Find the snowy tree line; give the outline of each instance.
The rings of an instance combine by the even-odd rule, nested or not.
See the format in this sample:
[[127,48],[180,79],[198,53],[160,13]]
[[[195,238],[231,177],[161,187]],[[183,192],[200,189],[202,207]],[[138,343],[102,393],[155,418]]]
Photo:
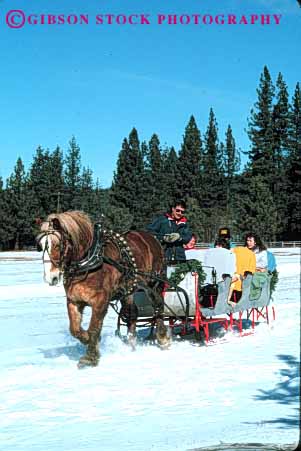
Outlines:
[[[185,129],[180,149],[161,145],[158,134],[154,134],[148,142],[140,142],[137,130],[133,128],[128,137],[123,140],[111,188],[103,189],[98,180],[94,180],[92,170],[81,166],[81,153],[75,138],[71,139],[65,158],[59,146],[53,152],[39,147],[34,154],[30,169],[26,173],[22,160],[18,158],[13,172],[4,185],[0,177],[0,249],[18,249],[33,243],[37,227],[34,218],[43,217],[52,212],[79,209],[89,213],[95,221],[103,214],[108,226],[120,231],[132,228],[142,228],[158,214],[165,211],[171,200],[177,196],[185,199],[188,205],[187,214],[192,228],[203,242],[211,241],[220,226],[230,226],[234,238],[239,240],[248,229],[258,233],[266,240],[285,239],[297,240],[300,236],[301,114],[301,96],[299,82],[290,100],[287,86],[280,72],[274,85],[267,67],[264,67],[257,90],[257,99],[250,113],[246,132],[250,140],[250,147],[247,151],[237,148],[230,124],[224,138],[219,138],[217,121],[213,109],[210,110],[207,128],[202,133],[192,115]],[[247,163],[241,168],[241,153],[247,154]]]

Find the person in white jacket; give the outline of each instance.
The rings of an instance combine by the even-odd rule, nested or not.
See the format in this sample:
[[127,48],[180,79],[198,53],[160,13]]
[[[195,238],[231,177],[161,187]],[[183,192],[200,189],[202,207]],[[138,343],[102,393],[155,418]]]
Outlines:
[[232,276],[235,272],[236,266],[236,258],[234,254],[227,248],[228,244],[226,240],[222,238],[219,238],[215,241],[214,248],[210,248],[205,252],[204,261],[204,268],[207,274],[206,283],[212,283],[211,279],[212,277],[212,267],[216,273],[216,283],[217,283],[223,280],[223,275],[228,275]]

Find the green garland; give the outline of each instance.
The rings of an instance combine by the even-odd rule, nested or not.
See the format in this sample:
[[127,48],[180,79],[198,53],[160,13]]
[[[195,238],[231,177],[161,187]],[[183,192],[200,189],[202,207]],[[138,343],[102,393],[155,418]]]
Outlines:
[[279,275],[278,271],[276,270],[275,270],[270,274],[272,275],[270,283],[270,290],[271,294],[274,292],[279,279],[278,275]]
[[[168,280],[169,285],[174,287],[180,284],[184,279],[187,273],[191,272],[192,273],[198,273],[198,285],[201,286],[206,279],[206,274],[203,269],[201,262],[197,260],[188,260],[184,262],[177,265],[174,272],[173,271]],[[270,287],[271,295],[275,291],[279,278],[279,274],[277,270],[273,270],[270,283]]]
[[199,285],[204,283],[202,282],[204,282],[206,278],[206,274],[203,269],[201,262],[197,260],[188,260],[184,262],[177,264],[177,265],[174,272],[172,272],[172,273],[168,279],[168,282],[170,286],[177,286],[184,279],[186,274],[190,272],[193,273],[197,273],[198,275],[198,281]]

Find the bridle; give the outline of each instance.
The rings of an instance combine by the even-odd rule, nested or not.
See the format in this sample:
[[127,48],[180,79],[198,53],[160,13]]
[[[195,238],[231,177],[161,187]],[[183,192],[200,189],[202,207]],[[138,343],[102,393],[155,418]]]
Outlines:
[[[37,249],[43,251],[42,257],[44,263],[50,263],[61,272],[64,273],[66,266],[66,262],[65,260],[68,243],[72,243],[71,237],[67,233],[62,230],[58,230],[54,228],[52,223],[50,220],[48,229],[46,231],[42,231],[36,238]],[[53,259],[51,256],[49,242],[51,239],[51,237],[56,237],[58,241],[59,245],[59,257],[58,261]],[[44,237],[45,239],[45,244],[42,248],[41,242]],[[47,254],[47,257],[44,256]]]

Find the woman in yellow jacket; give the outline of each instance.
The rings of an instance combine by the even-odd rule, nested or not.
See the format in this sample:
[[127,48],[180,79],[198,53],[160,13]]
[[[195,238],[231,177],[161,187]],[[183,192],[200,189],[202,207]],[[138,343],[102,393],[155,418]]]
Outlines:
[[236,271],[232,278],[232,282],[230,287],[228,299],[228,303],[231,305],[235,305],[235,302],[231,301],[231,298],[234,290],[241,293],[242,289],[242,281],[246,274],[246,273],[250,273],[254,274],[256,270],[256,258],[254,252],[245,247],[235,247],[230,250],[235,254],[236,258]]

